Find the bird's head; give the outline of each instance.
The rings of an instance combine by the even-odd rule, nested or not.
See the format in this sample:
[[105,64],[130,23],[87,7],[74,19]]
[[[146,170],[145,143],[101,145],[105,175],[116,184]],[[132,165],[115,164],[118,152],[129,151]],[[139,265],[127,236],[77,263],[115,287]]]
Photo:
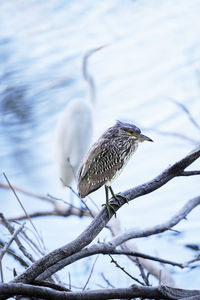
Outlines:
[[117,121],[116,125],[123,133],[123,134],[125,133],[127,137],[131,137],[130,136],[136,141],[139,142],[148,141],[153,142],[153,140],[146,136],[142,134],[140,129],[136,126],[134,124],[122,122],[121,121]]

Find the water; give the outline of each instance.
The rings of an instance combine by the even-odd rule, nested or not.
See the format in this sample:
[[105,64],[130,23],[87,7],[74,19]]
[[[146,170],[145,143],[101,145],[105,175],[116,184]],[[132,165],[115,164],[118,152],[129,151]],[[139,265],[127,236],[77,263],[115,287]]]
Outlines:
[[[200,106],[199,97],[200,93],[199,78],[200,44],[199,40],[200,28],[199,12],[200,5],[198,0],[160,1],[115,1],[59,1],[52,0],[45,3],[38,1],[19,1],[0,1],[0,105],[1,110],[0,145],[1,173],[5,172],[12,184],[43,195],[49,194],[69,200],[69,192],[61,189],[57,177],[52,152],[55,125],[60,113],[70,100],[77,97],[87,98],[87,93],[81,72],[82,57],[86,50],[101,45],[108,45],[90,60],[90,69],[96,79],[97,101],[95,109],[95,117],[94,140],[117,119],[130,120],[143,129],[144,133],[150,136],[155,142],[151,144],[147,143],[141,146],[117,181],[113,185],[114,190],[124,190],[151,179],[165,168],[191,151],[196,144],[188,140],[169,135],[159,135],[155,130],[183,134],[193,140],[199,141],[200,131],[192,125],[187,116],[172,100],[185,104],[198,123],[200,118]],[[123,230],[134,227],[142,228],[160,223],[168,219],[189,199],[199,194],[199,177],[190,178],[177,178],[156,192],[136,200],[120,209],[118,214]],[[183,221],[176,228],[184,234],[175,236],[166,233],[159,238],[154,237],[137,241],[143,252],[178,261],[184,261],[191,258],[195,253],[183,246],[188,243],[200,244],[198,238],[199,224],[199,207],[189,216],[187,221]],[[41,233],[49,250],[68,242],[77,236],[90,221],[75,218],[65,219],[51,217],[34,219],[34,223]],[[108,268],[105,272],[115,286],[131,284],[125,275],[118,272],[109,263],[109,259],[99,257],[96,267],[96,274],[91,281],[90,287],[105,283],[99,276],[102,262],[107,262]],[[198,268],[194,271],[185,271],[177,270],[173,275],[178,287],[199,288]],[[1,190],[1,211],[7,216],[22,214],[22,210],[11,192]],[[82,275],[78,263],[64,271],[64,278],[70,270],[73,283],[82,286],[91,267],[90,259],[85,259],[82,265]],[[52,208],[48,203],[19,195],[28,212]],[[91,196],[100,205],[104,200],[104,189]],[[12,272],[5,269],[6,280],[12,278]],[[200,169],[198,160],[191,169]],[[127,265],[127,260],[121,259],[123,265]],[[6,183],[3,174],[0,181]]]

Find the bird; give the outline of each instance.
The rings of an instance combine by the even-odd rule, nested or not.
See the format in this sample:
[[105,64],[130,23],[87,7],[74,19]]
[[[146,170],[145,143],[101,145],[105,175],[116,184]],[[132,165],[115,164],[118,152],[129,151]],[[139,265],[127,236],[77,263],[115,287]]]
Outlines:
[[88,152],[85,157],[78,174],[78,193],[81,198],[84,198],[104,185],[105,185],[106,205],[109,217],[110,217],[112,210],[116,216],[114,206],[109,201],[109,190],[111,193],[112,197],[116,200],[118,205],[120,205],[120,198],[124,199],[128,202],[126,198],[119,194],[115,194],[111,186],[111,184],[119,175],[129,160],[132,155],[136,150],[140,142],[147,141],[153,142],[153,140],[142,134],[140,129],[132,123],[124,122],[118,120],[113,126],[107,129],[93,145]]
[[93,78],[88,71],[88,59],[95,53],[103,48],[105,46],[101,46],[90,50],[84,55],[83,60],[82,66],[83,76],[86,81],[88,85],[89,93],[89,97],[85,98],[86,99],[78,98],[72,99],[61,114],[56,127],[54,145],[54,154],[59,176],[64,186],[71,186],[71,184],[76,177],[77,173],[79,169],[84,156],[88,149],[91,142],[93,130],[93,114],[95,99],[95,86]]

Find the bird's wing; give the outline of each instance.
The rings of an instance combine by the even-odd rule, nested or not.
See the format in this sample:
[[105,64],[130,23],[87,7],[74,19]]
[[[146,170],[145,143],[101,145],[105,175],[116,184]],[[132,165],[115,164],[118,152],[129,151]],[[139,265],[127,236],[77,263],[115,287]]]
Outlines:
[[100,147],[99,149],[99,145],[97,141],[91,148],[89,152],[88,153],[85,158],[82,166],[79,172],[79,176],[80,178],[84,178],[89,170],[90,169],[94,166],[95,162],[95,158],[98,157],[99,153],[102,151]]

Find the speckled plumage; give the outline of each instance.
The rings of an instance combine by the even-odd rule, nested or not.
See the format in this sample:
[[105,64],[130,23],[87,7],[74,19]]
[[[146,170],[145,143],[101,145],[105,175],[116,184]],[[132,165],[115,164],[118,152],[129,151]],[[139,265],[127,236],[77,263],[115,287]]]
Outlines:
[[[142,135],[140,129],[134,125],[118,121],[114,126],[109,128],[105,132],[97,141],[91,148],[86,156],[79,172],[78,183],[78,189],[80,197],[83,198],[99,188],[104,185],[110,186],[111,182],[117,177],[124,167],[131,156],[137,148],[139,140],[140,141],[137,135],[141,136],[146,137]],[[134,136],[129,132],[134,131]]]

